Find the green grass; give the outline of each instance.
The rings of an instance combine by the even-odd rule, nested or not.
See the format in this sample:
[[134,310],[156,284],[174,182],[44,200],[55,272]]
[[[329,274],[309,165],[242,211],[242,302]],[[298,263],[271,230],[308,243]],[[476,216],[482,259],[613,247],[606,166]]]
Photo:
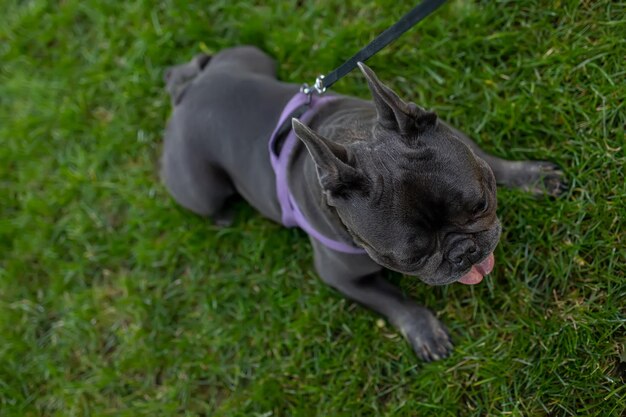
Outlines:
[[[336,294],[314,275],[309,244],[303,233],[274,225],[240,202],[234,226],[222,230],[178,207],[158,182],[157,167],[163,129],[170,110],[160,77],[166,66],[188,60],[199,51],[211,52],[242,43],[256,44],[280,61],[280,78],[299,83],[331,70],[409,9],[410,3],[392,1],[248,2],[234,0],[141,2],[2,0],[0,36],[0,416],[428,416],[544,415],[555,416],[620,416],[626,408],[626,249],[625,127],[626,123],[626,4],[613,1],[453,1],[367,63],[391,86],[471,134],[487,150],[508,158],[548,159],[563,165],[571,188],[561,199],[535,199],[518,191],[500,190],[498,211],[504,227],[494,274],[481,285],[433,288],[390,273],[410,295],[437,311],[450,328],[457,346],[451,358],[430,365],[418,362],[401,336],[371,313]],[[356,72],[335,86],[337,91],[367,97],[365,82]]]

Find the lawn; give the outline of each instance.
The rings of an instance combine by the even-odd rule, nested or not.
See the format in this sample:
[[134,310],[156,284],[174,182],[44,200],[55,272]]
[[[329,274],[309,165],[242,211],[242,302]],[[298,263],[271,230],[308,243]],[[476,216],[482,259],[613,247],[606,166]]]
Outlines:
[[[552,160],[562,165],[571,188],[561,199],[537,199],[516,190],[499,190],[499,213],[504,228],[494,273],[479,286],[428,287],[415,279],[389,274],[408,294],[436,311],[452,332],[456,347],[454,355],[437,363],[420,363],[400,335],[386,322],[325,286],[313,273],[310,245],[302,231],[282,229],[239,202],[234,225],[221,229],[177,206],[158,181],[158,158],[170,105],[161,80],[164,67],[190,59],[194,54],[246,43],[257,45],[279,60],[279,78],[301,84],[333,69],[407,11],[411,3],[391,1],[241,1],[237,0],[112,2],[103,0],[25,1],[1,0],[0,33],[0,416],[487,416],[620,416],[626,411],[626,178],[626,3],[614,1],[452,1],[368,62],[382,79],[406,97],[434,111],[475,138],[486,150],[507,158]],[[368,97],[366,85],[358,71],[332,87],[338,92]]]

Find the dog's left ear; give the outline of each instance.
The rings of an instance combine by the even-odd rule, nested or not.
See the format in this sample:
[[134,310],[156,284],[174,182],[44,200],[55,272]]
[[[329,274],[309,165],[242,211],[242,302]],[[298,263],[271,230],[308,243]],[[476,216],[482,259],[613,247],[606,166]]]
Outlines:
[[330,192],[331,195],[338,197],[344,197],[353,192],[360,191],[365,191],[368,182],[366,177],[353,166],[350,160],[347,149],[343,146],[328,140],[312,130],[293,117],[292,122],[293,129],[296,135],[305,145],[317,168],[318,178],[323,190]]
[[413,103],[407,103],[400,98],[393,90],[382,83],[371,69],[363,63],[359,61],[358,65],[366,79],[377,111],[378,119],[379,124],[388,129],[397,131],[403,135],[418,134],[422,130],[435,124],[437,116],[434,112],[429,112],[419,107]]

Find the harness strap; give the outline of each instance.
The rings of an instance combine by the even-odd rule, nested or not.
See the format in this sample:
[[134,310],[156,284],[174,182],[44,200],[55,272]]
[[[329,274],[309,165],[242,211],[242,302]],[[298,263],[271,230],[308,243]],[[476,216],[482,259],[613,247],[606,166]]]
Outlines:
[[[313,109],[327,102],[335,100],[334,96],[327,96],[321,97],[309,95],[299,92],[286,105],[270,138],[269,145],[270,160],[276,176],[276,187],[277,195],[281,209],[282,224],[287,227],[299,227],[325,246],[335,251],[351,254],[365,254],[366,252],[361,248],[329,238],[323,235],[312,226],[300,210],[289,188],[287,178],[287,171],[290,157],[298,140],[291,126],[292,117],[298,117],[301,122],[306,124],[310,121],[315,113]],[[279,142],[283,136],[284,140],[281,147]],[[286,135],[280,135],[286,131]]]

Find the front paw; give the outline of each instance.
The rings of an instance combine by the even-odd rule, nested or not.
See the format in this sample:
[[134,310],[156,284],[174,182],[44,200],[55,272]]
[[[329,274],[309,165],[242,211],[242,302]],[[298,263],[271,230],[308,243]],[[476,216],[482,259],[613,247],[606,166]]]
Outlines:
[[219,228],[225,228],[229,227],[233,224],[235,217],[235,211],[232,205],[226,205],[212,216],[213,224]]
[[551,162],[543,161],[529,161],[524,164],[523,169],[519,174],[519,180],[521,188],[529,192],[534,195],[539,196],[545,195],[557,197],[563,194],[568,188],[563,172],[559,166]]
[[431,311],[422,307],[418,307],[412,310],[410,315],[404,317],[398,324],[399,329],[411,345],[418,357],[427,362],[439,360],[449,356],[453,348],[453,345],[447,329],[434,315]]

